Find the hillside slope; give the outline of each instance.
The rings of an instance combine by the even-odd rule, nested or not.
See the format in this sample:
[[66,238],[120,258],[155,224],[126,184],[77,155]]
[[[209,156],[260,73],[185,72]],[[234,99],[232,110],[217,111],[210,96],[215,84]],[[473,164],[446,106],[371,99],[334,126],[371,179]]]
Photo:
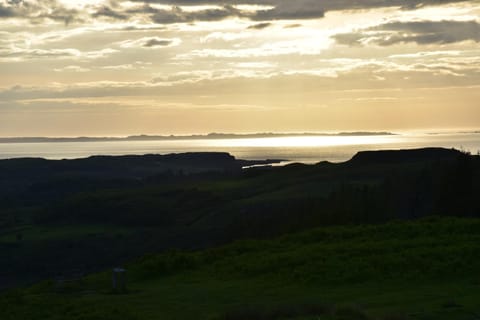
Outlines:
[[60,284],[48,281],[26,289],[13,291],[0,296],[0,315],[2,320],[33,319],[141,319],[340,319],[346,320],[373,319],[475,319],[480,311],[480,219],[431,218],[412,222],[399,222],[373,226],[328,227],[268,240],[246,240],[215,249],[192,252],[171,252],[158,255],[150,255],[127,265],[127,292],[115,294],[111,290],[111,272],[89,275],[81,281]]
[[[284,167],[270,167],[241,170],[237,160],[225,154],[93,158],[70,162],[53,162],[20,160],[6,163],[19,167],[17,174],[25,173],[22,187],[9,193],[1,192],[0,223],[0,265],[0,288],[25,283],[61,274],[67,275],[77,270],[87,273],[127,261],[150,252],[159,252],[170,249],[199,249],[213,247],[239,239],[271,237],[321,226],[368,223],[377,224],[397,219],[415,219],[431,215],[480,217],[480,203],[476,197],[480,192],[480,157],[444,149],[422,149],[418,150],[386,151],[360,153],[348,162],[336,164],[323,162],[316,165],[295,164]],[[152,172],[143,168],[165,168],[157,164],[160,159],[171,159],[173,165],[192,164],[191,159],[215,159],[211,164],[200,164],[204,168],[217,168],[217,161],[233,165],[238,169],[194,172]],[[41,171],[45,162],[56,174],[32,174]],[[15,184],[15,178],[1,180],[4,185]],[[0,173],[5,177],[14,173],[5,170]],[[60,170],[55,166],[64,166],[69,170]]]

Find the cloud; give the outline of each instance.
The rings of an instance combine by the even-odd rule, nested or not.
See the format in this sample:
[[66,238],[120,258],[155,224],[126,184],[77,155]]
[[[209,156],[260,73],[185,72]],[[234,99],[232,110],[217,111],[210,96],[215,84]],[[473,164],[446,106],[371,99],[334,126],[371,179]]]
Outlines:
[[293,28],[297,28],[302,26],[303,25],[297,23],[295,24],[290,24],[283,27],[286,29]]
[[[469,70],[465,68],[462,72],[469,75],[460,77],[456,74],[462,66],[450,65],[450,70],[446,69],[447,64],[441,63],[403,65],[378,61],[373,61],[367,64],[361,62],[355,67],[344,68],[340,65],[331,74],[325,74],[325,70],[300,69],[287,72],[268,71],[261,68],[257,71],[233,69],[211,70],[194,70],[167,75],[144,81],[100,81],[70,84],[53,83],[36,86],[16,86],[6,89],[0,89],[0,101],[7,102],[34,99],[93,98],[150,96],[155,97],[181,97],[187,100],[196,95],[220,95],[234,93],[239,95],[256,93],[269,95],[290,92],[293,83],[301,83],[304,92],[316,92],[320,89],[327,91],[375,90],[376,94],[380,94],[382,89],[396,89],[400,93],[404,89],[412,88],[416,90],[420,88],[444,88],[454,86],[465,87],[478,86],[480,74],[478,68]],[[389,81],[379,81],[376,75],[381,75]],[[471,68],[476,65],[471,62]],[[184,94],[189,91],[189,95]]]
[[276,68],[277,66],[277,64],[269,62],[240,62],[236,63],[231,63],[232,66],[236,68],[256,69],[269,69]]
[[140,61],[136,61],[135,63],[131,64],[113,65],[109,65],[100,67],[100,69],[107,70],[119,70],[121,71],[126,70],[145,69],[147,65],[148,66],[149,66],[153,63],[149,63]]
[[[162,24],[183,23],[188,23],[198,21],[219,21],[225,19],[229,17],[238,16],[242,16],[241,11],[229,5],[224,5],[226,6],[210,9],[201,10],[195,11],[186,11],[179,7],[173,7],[169,10],[161,9],[157,9],[155,13],[151,17],[152,21],[156,23]],[[152,12],[152,7],[143,7],[147,9],[147,12]]]
[[356,45],[360,45],[367,41],[369,39],[367,35],[359,31],[360,32],[343,33],[332,36],[332,38],[336,40],[340,44],[353,46]]
[[198,49],[194,49],[188,52],[178,54],[172,59],[178,61],[193,60],[198,58],[235,59],[266,57],[275,57],[291,55],[296,55],[315,56],[328,49],[332,42],[328,36],[324,35],[315,35],[315,37],[298,37],[293,39],[265,42],[266,43],[250,46],[232,46],[228,48],[216,48],[214,47]]
[[[56,0],[40,0],[36,1],[18,0],[2,0],[0,4],[0,18],[19,18],[26,19],[33,23],[40,23],[46,19],[67,24],[74,22],[86,22],[92,19],[100,19],[104,18],[123,21],[146,20],[159,24],[188,23],[199,21],[219,21],[231,17],[236,17],[259,21],[290,20],[315,19],[323,18],[326,12],[331,11],[372,9],[387,7],[398,7],[407,10],[411,10],[426,6],[441,5],[452,3],[467,2],[466,0],[364,0],[360,1],[340,0],[245,0],[237,2],[242,5],[229,4],[225,1],[215,0],[134,0],[130,1],[118,0],[106,0],[97,4],[79,2],[67,2]],[[250,5],[251,10],[246,10],[244,5]],[[194,8],[198,6],[208,6],[207,8],[203,7]],[[191,8],[186,11],[185,7]]]
[[[327,0],[322,2],[326,11],[341,10],[355,10],[370,9],[392,7],[397,7],[408,10],[415,9],[426,6],[435,5],[441,5],[450,3],[467,2],[466,0],[364,0],[360,1],[344,0]],[[307,0],[302,0],[303,3],[307,2]]]
[[147,48],[154,47],[163,47],[172,45],[173,41],[173,40],[168,39],[164,39],[152,38],[148,40],[143,44],[143,47],[149,47]]
[[249,26],[248,29],[254,29],[259,30],[267,28],[271,26],[273,24],[266,22],[264,23],[260,23],[252,25]]
[[476,42],[480,41],[480,24],[475,21],[417,21],[412,22],[394,22],[385,24],[375,28],[372,30],[378,30],[397,33],[397,34],[389,39],[385,39],[379,43],[385,45],[394,44],[400,42],[415,42],[419,44],[429,44],[433,43],[446,44],[468,40],[472,40]]
[[60,58],[75,57],[80,56],[80,51],[73,49],[24,49],[16,48],[13,50],[4,50],[0,51],[0,60],[12,60],[14,61],[19,60],[24,60],[44,58]]
[[[341,10],[364,9],[386,7],[400,7],[408,9],[431,5],[437,5],[460,2],[466,2],[466,0],[364,0],[360,1],[346,0],[324,0],[322,1],[314,0],[243,0],[237,2],[242,4],[257,5],[282,6],[290,4],[297,6],[297,5],[293,3],[297,3],[299,7],[309,7],[306,5],[314,5],[321,2],[322,6],[327,10]],[[224,0],[131,0],[131,2],[154,4],[162,4],[180,6],[218,5],[226,3]]]
[[81,72],[86,72],[90,71],[90,69],[75,65],[71,65],[61,68],[55,68],[54,71],[57,72],[78,72],[83,73]]
[[[116,17],[124,21],[126,16],[139,15],[148,15],[153,22],[160,24],[187,23],[198,21],[219,21],[231,17],[235,17],[249,19],[255,21],[290,20],[323,18],[325,12],[323,4],[316,1],[278,1],[274,3],[265,2],[271,6],[259,6],[257,10],[242,10],[236,6],[219,3],[215,1],[201,1],[197,2],[193,1],[138,1],[144,4],[127,10],[123,13],[114,11],[110,9],[105,15],[109,17]],[[181,6],[203,5],[212,5],[212,8],[193,10],[185,10]],[[148,3],[171,4],[172,8],[158,8],[152,6]],[[251,1],[246,2],[258,5],[262,5],[262,0],[258,3]],[[98,16],[102,15],[100,10],[93,15]],[[98,9],[104,11],[107,10],[103,7]]]
[[403,58],[409,59],[413,58],[415,59],[422,58],[448,56],[460,56],[463,52],[459,50],[444,50],[442,51],[423,51],[414,53],[400,54],[394,54],[389,56],[389,58],[398,59],[405,59]]
[[[226,4],[225,1],[207,0],[133,0],[139,5],[126,9],[119,8],[115,11],[107,6],[99,7],[93,17],[104,16],[128,21],[132,16],[141,15],[146,16],[152,21],[159,24],[188,23],[199,21],[219,21],[231,17],[245,18],[254,21],[292,20],[313,19],[323,18],[328,11],[354,10],[370,9],[390,7],[397,7],[407,10],[417,9],[426,6],[462,2],[466,2],[466,0],[367,0],[360,1],[344,0],[328,0],[324,1],[310,0],[242,0],[240,4],[257,6],[255,10],[242,10],[242,6]],[[185,7],[200,8],[186,11]],[[198,6],[211,6],[206,9]],[[163,5],[160,8],[154,5]]]
[[13,50],[9,49],[7,50],[0,49],[0,62],[22,61],[44,59],[74,59],[78,60],[85,59],[90,60],[103,58],[117,52],[115,49],[106,49],[91,51],[82,51],[73,48],[59,49],[54,48],[50,49],[33,49],[15,48]]
[[[206,20],[224,18],[228,16],[237,16],[259,21],[312,19],[323,18],[326,11],[356,10],[369,9],[392,7],[398,7],[407,10],[412,10],[426,6],[439,5],[462,2],[467,2],[467,0],[364,0],[360,1],[344,0],[325,0],[321,1],[315,0],[243,0],[238,3],[245,5],[270,6],[268,9],[260,9],[253,12],[248,12],[242,11],[233,6],[226,6],[225,1],[217,0],[134,0],[130,2],[135,2],[143,4],[147,13],[151,13],[152,8],[151,4],[171,5],[174,9],[183,6],[199,6],[204,5],[217,6],[221,9],[211,11],[207,10],[203,13]],[[169,21],[162,23],[182,22],[183,16],[183,22],[195,20],[201,20],[202,14],[187,16],[178,14],[178,12],[169,12],[165,11],[161,13],[166,15],[162,21]],[[158,18],[153,21],[161,21]]]
[[106,17],[121,20],[125,20],[129,17],[125,14],[123,14],[117,11],[115,11],[111,8],[107,6],[102,6],[91,16],[96,17]]
[[37,1],[15,0],[10,0],[0,3],[0,17],[5,18],[21,18],[26,19],[35,24],[40,23],[46,19],[63,22],[67,25],[73,21],[80,21],[81,12],[76,9],[66,7],[55,0],[41,0]]
[[0,16],[1,18],[5,18],[14,17],[15,16],[15,12],[10,7],[6,7],[0,4]]
[[120,47],[125,48],[148,48],[167,47],[178,46],[181,42],[180,38],[175,38],[169,39],[154,37],[143,37],[143,38],[132,40],[126,40],[119,43]]
[[391,22],[349,33],[337,34],[332,37],[340,44],[353,45],[364,45],[372,43],[384,46],[412,42],[422,45],[435,44],[449,44],[468,40],[476,42],[480,42],[480,24],[475,21],[429,21]]
[[207,43],[219,41],[224,42],[228,42],[235,41],[240,39],[244,39],[249,37],[251,36],[247,33],[243,32],[220,32],[216,31],[211,33],[204,37],[200,38],[200,42],[203,43]]
[[251,16],[251,20],[259,20],[263,21],[276,20],[288,20],[311,19],[323,18],[325,14],[325,7],[323,2],[317,1],[307,1],[278,1],[272,9],[260,10]]

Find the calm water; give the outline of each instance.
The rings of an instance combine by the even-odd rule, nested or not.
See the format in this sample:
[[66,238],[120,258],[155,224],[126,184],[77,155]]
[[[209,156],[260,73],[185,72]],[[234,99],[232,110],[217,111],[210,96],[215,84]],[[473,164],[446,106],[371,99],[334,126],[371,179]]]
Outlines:
[[66,159],[87,157],[93,155],[117,155],[154,153],[159,154],[188,152],[217,151],[227,152],[240,159],[286,159],[297,162],[313,163],[325,160],[335,162],[348,160],[358,151],[367,150],[398,149],[428,147],[441,147],[462,149],[476,154],[480,149],[480,134],[437,134],[433,135],[421,134],[411,134],[392,136],[312,136],[271,138],[206,140],[153,141],[78,142],[52,143],[0,143],[0,158],[39,157],[51,159]]

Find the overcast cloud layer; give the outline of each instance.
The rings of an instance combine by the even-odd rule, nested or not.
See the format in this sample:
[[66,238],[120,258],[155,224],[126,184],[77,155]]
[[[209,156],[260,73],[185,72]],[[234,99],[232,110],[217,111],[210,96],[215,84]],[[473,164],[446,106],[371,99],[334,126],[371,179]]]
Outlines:
[[333,0],[253,0],[231,1],[195,0],[92,0],[80,1],[58,0],[0,0],[0,136],[51,135],[122,135],[142,133],[204,133],[208,132],[385,130],[425,128],[480,127],[479,88],[480,82],[480,1],[436,0],[365,0],[361,1]]

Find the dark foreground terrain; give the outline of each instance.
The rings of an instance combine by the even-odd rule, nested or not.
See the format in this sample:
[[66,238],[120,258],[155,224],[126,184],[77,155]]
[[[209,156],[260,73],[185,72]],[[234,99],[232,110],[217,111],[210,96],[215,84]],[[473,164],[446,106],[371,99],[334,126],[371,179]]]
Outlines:
[[[295,164],[284,167],[265,167],[242,170],[242,166],[254,164],[220,153],[157,156],[99,157],[77,160],[51,161],[40,159],[0,160],[0,285],[5,291],[0,297],[0,319],[349,319],[480,319],[480,161],[479,157],[448,149],[421,149],[417,150],[361,152],[345,163],[336,164],[325,162],[314,165]],[[111,271],[104,271],[120,265],[127,267],[128,291],[115,294],[111,289]]]

